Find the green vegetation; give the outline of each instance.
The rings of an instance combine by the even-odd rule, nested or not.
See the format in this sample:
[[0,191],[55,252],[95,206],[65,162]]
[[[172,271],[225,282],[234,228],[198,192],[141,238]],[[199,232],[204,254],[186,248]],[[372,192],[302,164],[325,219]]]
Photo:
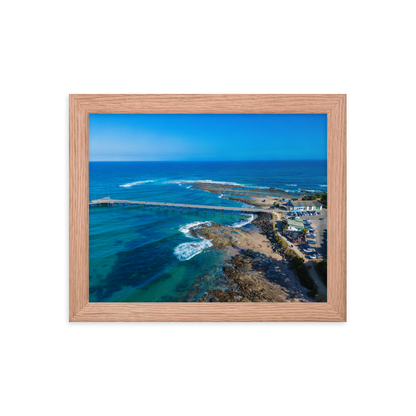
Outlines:
[[306,236],[308,234],[308,230],[305,228],[303,228],[302,231],[301,231],[304,236]]
[[321,278],[321,279],[325,286],[327,286],[327,260],[325,259],[320,262],[317,263],[316,268]]
[[313,194],[307,195],[302,198],[302,200],[319,200],[326,209],[327,205],[327,193],[317,193]]
[[297,274],[299,278],[301,285],[308,289],[309,289],[308,296],[315,298],[318,292],[318,288],[316,284],[310,276],[306,268],[304,263],[304,259],[301,258],[295,254],[291,260]]
[[302,200],[317,200],[317,199],[321,200],[322,203],[324,199],[326,203],[327,197],[327,193],[313,193],[315,194],[310,194],[303,197]]
[[279,236],[276,233],[276,241],[277,243],[284,252],[288,247],[288,243]]
[[276,233],[275,235],[276,241],[280,248],[287,257],[289,257],[295,269],[296,273],[299,278],[301,285],[308,289],[309,289],[308,296],[312,298],[316,297],[318,292],[318,288],[316,284],[310,276],[304,263],[304,259],[298,256],[295,251],[289,248],[288,243],[284,240]]

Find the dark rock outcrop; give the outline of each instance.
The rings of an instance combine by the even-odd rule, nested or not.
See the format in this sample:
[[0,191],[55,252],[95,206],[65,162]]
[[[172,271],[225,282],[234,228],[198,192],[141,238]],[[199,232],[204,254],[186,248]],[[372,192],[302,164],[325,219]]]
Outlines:
[[279,270],[278,261],[262,253],[251,250],[244,250],[242,253],[235,256],[227,264],[223,266],[223,274],[229,278],[224,284],[225,290],[210,290],[198,301],[240,302],[300,302],[305,301],[305,297],[286,283],[285,277]]
[[215,223],[210,224],[203,224],[190,229],[190,234],[195,237],[202,238],[200,237],[210,240],[215,248],[219,249],[223,249],[229,246],[233,246],[238,244],[248,236],[248,233],[242,230],[235,228]]

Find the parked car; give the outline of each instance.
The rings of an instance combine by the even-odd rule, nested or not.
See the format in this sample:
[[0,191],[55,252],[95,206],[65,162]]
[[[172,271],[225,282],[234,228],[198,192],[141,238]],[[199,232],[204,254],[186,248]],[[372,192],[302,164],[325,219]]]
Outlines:
[[321,217],[320,219],[319,217],[319,220],[323,220],[325,219]]
[[312,240],[308,239],[310,240],[307,240],[307,243],[310,244],[316,244],[316,241]]
[[316,259],[316,255],[317,254],[313,253],[309,255],[308,258],[311,259]]
[[310,249],[305,249],[304,252],[307,253],[314,253],[317,251],[315,249],[309,248]]

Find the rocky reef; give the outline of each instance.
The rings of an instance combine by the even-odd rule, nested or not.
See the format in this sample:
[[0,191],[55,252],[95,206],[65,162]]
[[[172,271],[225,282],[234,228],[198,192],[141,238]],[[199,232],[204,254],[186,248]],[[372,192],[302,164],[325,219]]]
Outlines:
[[[235,228],[214,223],[198,225],[190,229],[190,234],[195,237],[208,239],[212,242],[214,249],[219,250],[230,249],[234,256],[222,265],[222,269],[218,270],[222,277],[211,281],[211,288],[205,292],[199,291],[200,283],[198,278],[189,299],[201,302],[309,302],[298,282],[292,267],[284,256],[278,254],[272,226],[272,214],[257,212],[257,218],[251,223],[257,227],[249,231],[243,229]],[[265,189],[244,187],[235,185],[199,182],[185,182],[197,189],[208,191],[215,194],[223,194],[225,198],[264,208],[271,208],[279,197],[292,197],[287,192],[274,188]],[[206,275],[199,280],[205,285],[210,276]]]
[[224,283],[224,289],[210,290],[198,301],[202,302],[301,302],[306,300],[303,294],[293,289],[285,275],[280,272],[278,261],[262,253],[251,250],[243,250],[243,252],[233,257],[228,263],[223,266],[223,274],[229,278]]
[[[224,249],[231,246],[235,248],[239,254],[235,255],[223,265],[222,270],[224,277],[218,287],[207,291],[203,296],[198,299],[199,302],[299,302],[306,301],[305,296],[298,289],[292,273],[277,259],[260,250],[242,249],[241,245],[250,244],[251,233],[246,231],[215,223],[199,225],[190,229],[190,233],[195,237],[210,239],[215,249]],[[255,223],[262,228],[263,232],[269,230],[271,214],[260,214]]]
[[209,239],[212,243],[214,248],[223,249],[229,246],[234,246],[240,243],[250,235],[245,231],[215,223],[210,223],[212,225],[206,224],[199,225],[190,229],[190,234],[195,237]]
[[191,185],[195,188],[207,191],[216,194],[223,194],[239,196],[244,197],[272,197],[276,198],[283,197],[288,198],[292,197],[292,195],[283,190],[274,187],[266,188],[248,187],[236,185],[220,183],[200,182],[181,182],[182,184]]

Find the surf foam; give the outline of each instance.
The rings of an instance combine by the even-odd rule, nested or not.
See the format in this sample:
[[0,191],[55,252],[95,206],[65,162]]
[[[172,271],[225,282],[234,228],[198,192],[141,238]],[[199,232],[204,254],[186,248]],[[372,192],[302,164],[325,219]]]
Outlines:
[[123,185],[119,185],[119,187],[123,187],[123,188],[127,187],[131,187],[137,185],[150,182],[153,182],[153,180],[149,180],[145,181],[140,181],[129,183]]
[[209,221],[202,222],[196,221],[182,226],[178,229],[187,236],[189,237],[193,237],[192,236],[190,233],[190,229],[194,227],[197,227],[203,224],[211,225],[213,223]]
[[230,227],[236,228],[240,228],[251,223],[256,217],[257,219],[257,215],[253,214],[251,214],[249,218],[241,220],[236,223],[235,223]]
[[203,239],[202,241],[198,241],[186,243],[183,243],[179,245],[174,249],[174,253],[179,261],[185,261],[190,259],[200,253],[205,249],[212,246],[211,241]]
[[182,226],[178,229],[188,237],[194,239],[194,241],[187,243],[183,243],[179,245],[174,249],[174,253],[179,261],[185,261],[190,259],[200,253],[205,249],[212,246],[211,241],[203,238],[197,238],[193,237],[190,233],[190,229],[205,224],[211,225],[213,223],[209,221],[201,222],[197,221]]

